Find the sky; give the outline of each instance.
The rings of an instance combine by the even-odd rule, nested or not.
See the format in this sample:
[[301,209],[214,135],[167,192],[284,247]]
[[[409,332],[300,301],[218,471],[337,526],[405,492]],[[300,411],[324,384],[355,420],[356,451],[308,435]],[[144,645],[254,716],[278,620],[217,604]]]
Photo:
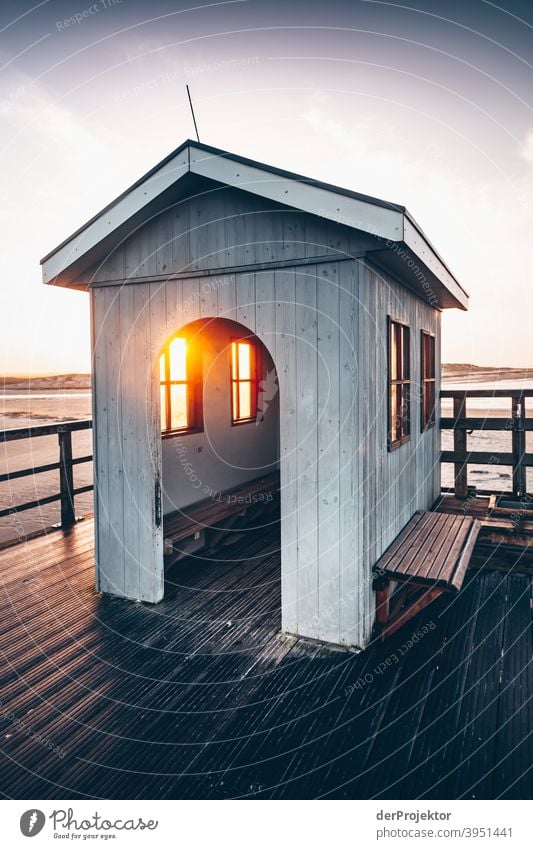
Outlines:
[[443,320],[443,361],[533,368],[533,116],[532,112],[533,8],[530,2],[474,0],[408,0],[404,4],[379,0],[229,0],[225,2],[110,0],[42,0],[36,3],[2,1],[0,8],[0,218],[2,241],[0,260],[0,374],[88,371],[90,367],[88,294],[42,285],[39,259],[194,132],[184,86],[192,88],[201,141],[248,157],[407,206],[470,295],[470,312],[446,311]]

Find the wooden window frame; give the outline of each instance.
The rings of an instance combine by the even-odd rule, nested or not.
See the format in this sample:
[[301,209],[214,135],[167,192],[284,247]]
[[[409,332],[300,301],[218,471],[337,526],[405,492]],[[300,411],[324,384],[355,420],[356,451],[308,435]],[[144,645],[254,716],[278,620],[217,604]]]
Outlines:
[[[436,394],[436,350],[435,335],[429,331],[421,330],[421,354],[420,358],[421,372],[421,432],[424,432],[434,427],[436,423],[436,407],[437,403]],[[426,339],[432,340],[430,346],[432,351],[431,366],[431,372],[432,376],[426,378]],[[433,385],[433,404],[431,410],[427,416],[426,403],[426,390],[429,385]]]
[[[387,327],[387,398],[388,420],[387,443],[388,450],[392,451],[411,441],[411,329],[407,322],[392,316],[388,316]],[[404,402],[403,395],[407,396],[407,413],[399,418],[400,424],[399,428],[400,434],[396,439],[392,439],[392,388],[401,385],[402,406]],[[392,379],[392,368],[391,357],[392,351],[391,338],[396,326],[402,329],[400,335],[401,339],[396,370],[399,377]],[[406,370],[407,376],[403,375]]]
[[[165,386],[166,410],[166,419],[167,427],[161,430],[162,439],[173,437],[203,432],[202,386],[201,363],[201,352],[198,348],[197,352],[185,334],[177,331],[165,344],[158,358],[158,369],[161,355],[165,356],[165,380],[159,379],[159,392]],[[182,428],[174,428],[170,426],[172,420],[171,397],[171,389],[172,385],[187,385],[187,426]],[[185,370],[186,380],[170,380],[170,344],[177,338],[184,338],[186,342],[186,365]],[[191,357],[191,346],[194,350]]]
[[[257,421],[259,383],[261,378],[262,360],[260,347],[257,340],[251,337],[230,337],[229,356],[230,380],[230,408],[231,422],[232,426],[239,426],[251,423]],[[234,405],[233,401],[235,384],[239,385],[241,383],[251,383],[251,408],[252,412],[251,416],[244,418],[235,418],[234,413]],[[237,378],[234,375],[232,350],[234,343],[244,342],[250,345],[251,355],[250,372],[252,376],[248,379],[238,377],[238,372],[239,367],[237,355],[236,360],[237,370]],[[237,405],[239,402],[239,393],[237,389]]]

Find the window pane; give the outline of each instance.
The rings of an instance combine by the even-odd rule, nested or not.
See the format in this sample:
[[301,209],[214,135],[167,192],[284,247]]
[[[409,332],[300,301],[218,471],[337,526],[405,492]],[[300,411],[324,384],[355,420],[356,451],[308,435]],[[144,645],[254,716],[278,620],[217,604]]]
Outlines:
[[424,400],[423,407],[424,417],[423,422],[424,426],[431,424],[435,421],[435,383],[431,381],[424,384]]
[[182,337],[177,337],[172,340],[169,347],[170,361],[170,380],[186,380],[186,340]]
[[410,353],[409,346],[409,328],[405,326],[401,326],[402,336],[402,363],[401,367],[402,371],[401,376],[404,379],[409,379],[409,357]]
[[233,342],[231,344],[231,359],[232,379],[237,380],[238,376],[237,365],[237,343]]
[[173,385],[170,387],[171,399],[171,429],[184,428],[188,426],[187,402],[187,385]]
[[397,366],[398,362],[397,337],[397,325],[391,322],[390,327],[390,373],[392,381],[398,379],[398,370]]
[[166,379],[165,368],[165,355],[166,354],[162,353],[159,359],[160,367],[160,380],[163,381]]
[[238,384],[239,388],[239,418],[242,419],[251,417],[252,413],[251,400],[251,383],[247,382],[241,382]]
[[167,424],[166,401],[166,388],[163,384],[160,388],[160,393],[161,415],[161,430],[163,431],[167,429]]
[[429,336],[426,334],[422,334],[422,377],[426,380],[429,376]]
[[399,429],[399,393],[400,387],[396,385],[391,386],[390,407],[390,439],[393,443],[398,439],[400,434]]
[[233,421],[237,421],[239,417],[238,396],[238,383],[233,381],[232,386],[232,415]]
[[246,380],[251,378],[251,347],[249,343],[243,343],[241,341],[238,345],[238,354],[239,360],[238,364],[239,374],[239,380]]
[[407,436],[410,432],[410,384],[404,384],[401,386],[399,418],[400,422],[400,436]]

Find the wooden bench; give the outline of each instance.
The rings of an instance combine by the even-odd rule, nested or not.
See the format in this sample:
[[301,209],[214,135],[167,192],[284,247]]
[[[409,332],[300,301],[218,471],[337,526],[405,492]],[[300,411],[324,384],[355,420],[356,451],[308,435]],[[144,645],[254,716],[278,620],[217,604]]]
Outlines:
[[462,586],[475,543],[481,526],[480,522],[471,517],[422,511],[418,511],[412,518],[377,563],[373,571],[374,579],[373,586],[376,591],[376,629],[383,639],[393,633],[421,610],[444,592],[458,592]]
[[279,507],[279,473],[275,472],[223,492],[216,493],[211,497],[169,514],[165,515],[163,523],[165,555],[167,562],[175,555],[187,553],[186,541],[198,539],[203,534],[203,547],[211,548],[224,537],[249,524],[256,519],[270,517]]

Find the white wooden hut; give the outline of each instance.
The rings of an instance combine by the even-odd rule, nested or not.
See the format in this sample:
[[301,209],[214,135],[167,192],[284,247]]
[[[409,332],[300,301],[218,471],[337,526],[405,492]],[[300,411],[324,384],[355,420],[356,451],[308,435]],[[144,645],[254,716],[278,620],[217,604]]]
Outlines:
[[[164,596],[164,517],[197,502],[259,479],[279,468],[281,493],[282,627],[284,632],[360,648],[368,643],[376,609],[370,570],[417,509],[428,509],[440,493],[440,439],[436,399],[439,393],[441,310],[467,307],[467,295],[409,213],[403,207],[293,174],[188,140],[42,260],[44,283],[89,291],[92,319],[97,589],[116,595],[156,603]],[[190,550],[202,543],[202,528],[190,529]]]

